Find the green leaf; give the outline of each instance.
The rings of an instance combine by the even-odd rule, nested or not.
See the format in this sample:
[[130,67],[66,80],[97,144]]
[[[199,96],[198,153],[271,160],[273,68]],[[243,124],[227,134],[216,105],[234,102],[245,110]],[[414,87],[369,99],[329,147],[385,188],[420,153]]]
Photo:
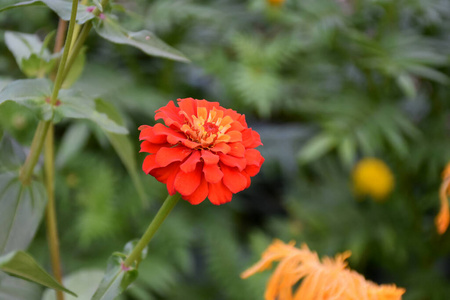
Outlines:
[[[18,178],[18,173],[8,172],[0,175],[0,255],[13,251],[26,249],[32,240],[41,220],[44,212],[47,199],[46,199],[44,186],[40,182],[32,181],[30,185],[26,186],[22,185]],[[6,157],[1,157],[2,160],[9,159]]]
[[404,93],[408,98],[415,98],[417,94],[417,90],[414,81],[413,77],[407,74],[402,74],[397,77],[397,83]]
[[58,99],[62,103],[55,108],[55,112],[58,116],[77,119],[88,119],[99,125],[103,129],[109,132],[124,134],[129,133],[125,127],[118,124],[109,118],[105,113],[97,111],[95,101],[87,96],[76,90],[61,90]]
[[28,281],[34,282],[53,289],[60,290],[65,292],[77,296],[73,292],[65,288],[60,284],[39,265],[30,255],[25,252],[21,251],[14,251],[0,257],[0,269],[10,275],[24,279]]
[[59,149],[55,161],[55,166],[59,169],[65,166],[67,162],[79,152],[85,146],[90,134],[90,130],[88,125],[82,122],[76,122],[69,127],[64,134],[61,141]]
[[51,87],[52,85],[50,80],[41,78],[42,79],[29,79],[17,80],[10,83],[3,88],[0,92],[0,104],[6,101],[14,101],[20,104],[33,108],[38,105],[45,103],[45,98],[51,94]]
[[[32,0],[20,2],[12,0],[14,1],[7,1],[1,4],[0,5],[0,12],[10,9],[18,7],[33,6],[45,5],[55,12],[62,19],[67,21],[70,20],[70,17],[72,5],[72,0]],[[95,17],[94,14],[90,13],[86,10],[87,7],[81,4],[78,5],[77,16],[76,20],[78,24],[82,24],[91,19]]]
[[8,48],[14,56],[19,67],[27,77],[41,77],[53,68],[56,63],[56,56],[52,55],[45,47],[37,35],[9,31],[5,31],[5,42]]
[[20,145],[14,140],[5,134],[0,141],[0,171],[1,173],[9,171],[18,171],[25,160],[26,157],[24,152]]
[[334,135],[324,133],[316,136],[309,141],[302,149],[299,154],[299,159],[301,163],[307,163],[312,161],[318,158],[336,146],[337,141]]
[[163,42],[152,33],[146,30],[144,30],[137,32],[132,32],[125,29],[114,19],[109,15],[105,15],[104,20],[99,19],[94,23],[94,27],[98,34],[105,39],[117,44],[123,44],[135,47],[150,55],[163,57],[183,62],[190,62],[182,53]]
[[7,85],[4,89],[0,91],[0,105],[6,101],[13,101],[19,104],[29,107],[38,111],[38,117],[46,121],[53,119],[54,122],[59,122],[62,118],[87,119],[92,121],[108,132],[112,132],[122,134],[128,133],[127,129],[108,118],[106,114],[96,111],[96,105],[94,100],[78,91],[74,90],[60,90],[58,97],[58,103],[54,106],[50,105],[47,100],[51,94],[51,87],[52,83],[46,79],[27,79],[25,80],[17,80]]
[[[75,300],[77,299],[82,300],[87,299],[91,299],[98,285],[103,277],[103,270],[95,269],[83,269],[68,275],[64,277],[63,282],[66,287],[74,291],[78,294],[78,298],[74,297],[70,295],[66,295],[65,300]],[[47,289],[42,296],[42,300],[56,300],[56,296],[53,290]]]
[[353,165],[356,155],[356,145],[354,139],[350,136],[346,136],[340,143],[337,148],[338,153],[342,163],[347,167],[349,168]]
[[122,264],[124,256],[124,254],[118,253],[114,253],[109,259],[107,269],[102,281],[99,286],[97,290],[91,300],[110,300],[115,299],[119,295],[137,278],[138,274],[138,270],[132,268],[128,270],[122,268]]
[[[122,162],[125,166],[130,175],[134,185],[143,204],[146,198],[143,186],[139,176],[134,146],[129,137],[125,135],[112,133],[110,132],[105,132],[111,144],[120,158]],[[123,125],[124,121],[116,109],[112,104],[97,98],[96,102],[97,110],[106,114],[110,119],[114,120],[117,124]]]
[[[27,281],[11,276],[7,275],[6,273],[0,272],[0,299],[28,300],[42,300],[40,296],[41,291],[41,287],[37,284]],[[54,293],[53,289],[51,293]]]
[[52,115],[52,108],[50,104],[45,101],[51,94],[51,88],[52,84],[50,80],[41,78],[42,79],[27,79],[14,81],[5,86],[0,92],[0,105],[6,101],[13,101],[19,104],[30,108],[36,111],[40,119],[47,120],[51,119]]
[[[131,241],[130,241],[125,245],[124,249],[124,253],[127,255],[129,255],[133,250],[135,248],[139,241],[140,240],[136,239]],[[146,258],[148,254],[148,247],[147,245],[141,253],[141,256],[137,259],[136,264],[138,266],[140,262]]]

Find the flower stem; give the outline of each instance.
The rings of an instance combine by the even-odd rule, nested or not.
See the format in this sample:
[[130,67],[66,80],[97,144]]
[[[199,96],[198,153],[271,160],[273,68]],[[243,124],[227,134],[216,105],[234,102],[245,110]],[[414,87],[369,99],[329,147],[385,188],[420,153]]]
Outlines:
[[73,44],[72,50],[68,59],[67,58],[66,66],[62,75],[62,80],[63,82],[66,78],[81,49],[92,27],[92,23],[93,22],[89,21],[85,24],[84,24],[81,30],[77,39]]
[[[44,163],[45,171],[45,181],[48,199],[46,211],[46,218],[47,238],[49,246],[52,270],[53,274],[58,282],[62,284],[62,276],[60,260],[59,244],[56,215],[54,191],[54,126],[52,123],[49,127],[45,143],[45,159]],[[64,300],[64,296],[63,291],[57,290],[56,295],[57,300]]]
[[138,243],[133,250],[128,256],[124,262],[125,267],[130,267],[134,261],[135,261],[140,257],[141,253],[148,244],[160,226],[173,208],[181,197],[180,193],[176,193],[176,194],[172,196],[168,196],[160,209],[141,238]]
[[55,105],[57,101],[57,97],[60,89],[63,82],[63,78],[65,67],[66,62],[69,54],[71,43],[72,38],[76,22],[76,17],[78,6],[78,0],[72,0],[72,6],[71,15],[68,32],[66,38],[65,46],[61,60],[59,64],[57,73],[53,90],[50,101],[51,105]]
[[59,23],[58,23],[56,39],[54,47],[54,53],[58,53],[62,49],[64,40],[65,33],[67,28],[67,21],[63,20],[64,19],[59,19]]
[[30,183],[33,170],[38,160],[50,123],[49,121],[40,121],[37,128],[30,148],[30,152],[27,157],[25,163],[21,169],[20,173],[19,178],[24,185],[28,185]]

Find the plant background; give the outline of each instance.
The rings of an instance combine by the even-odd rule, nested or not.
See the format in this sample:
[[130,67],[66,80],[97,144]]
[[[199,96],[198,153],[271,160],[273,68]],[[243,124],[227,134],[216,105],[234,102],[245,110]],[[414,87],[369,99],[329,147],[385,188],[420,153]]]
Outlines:
[[[149,256],[141,265],[139,278],[120,299],[178,299],[217,300],[262,299],[269,272],[242,281],[238,275],[257,259],[273,238],[304,242],[323,256],[351,249],[350,266],[378,283],[394,283],[407,289],[404,300],[446,299],[450,292],[450,232],[438,237],[433,221],[439,207],[438,192],[443,168],[450,157],[449,69],[450,61],[450,3],[445,0],[288,0],[279,6],[263,0],[240,1],[124,0],[119,2],[130,12],[121,15],[123,25],[133,31],[144,27],[155,32],[161,39],[184,53],[193,63],[187,64],[147,56],[134,48],[109,43],[92,34],[88,40],[87,62],[78,86],[87,93],[108,101],[118,107],[134,142],[136,159],[141,163],[145,155],[138,154],[138,125],[154,123],[154,111],[172,99],[190,97],[215,101],[246,115],[249,125],[261,134],[264,146],[259,148],[266,160],[260,174],[253,179],[251,188],[234,196],[232,203],[217,207],[206,201],[197,207],[181,201],[149,246]],[[150,176],[141,175],[146,197],[140,198],[129,175],[103,132],[87,121],[62,122],[56,126],[56,195],[64,274],[95,269],[103,270],[109,255],[144,230],[166,196],[165,187]],[[384,203],[355,198],[352,191],[351,170],[357,160],[373,155],[385,161],[395,175],[395,189]],[[13,9],[0,15],[0,29],[45,35],[56,28],[58,20],[55,14],[45,7]],[[13,103],[4,103],[0,110],[0,129],[29,146],[37,121],[30,111]],[[4,34],[0,34],[0,86],[13,79],[25,78],[4,43]],[[49,266],[45,230],[42,225],[29,251],[40,261]],[[42,298],[30,295],[41,289],[28,283],[22,290],[30,300]]]

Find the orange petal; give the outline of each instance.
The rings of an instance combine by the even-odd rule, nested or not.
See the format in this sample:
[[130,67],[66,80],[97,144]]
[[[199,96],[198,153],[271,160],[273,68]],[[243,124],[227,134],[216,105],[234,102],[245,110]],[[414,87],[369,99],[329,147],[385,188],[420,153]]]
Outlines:
[[208,197],[212,204],[217,205],[223,204],[228,202],[231,201],[232,197],[232,192],[227,189],[221,182],[217,182],[219,183],[208,183],[209,190]]
[[179,115],[180,108],[175,106],[174,102],[170,101],[167,105],[157,110],[155,116],[155,120],[162,119],[163,119],[166,125],[169,126],[174,125],[179,128],[181,126],[179,125],[183,123],[183,117]]
[[143,163],[142,170],[147,174],[148,174],[154,169],[159,167],[155,160],[155,156],[157,155],[149,155],[147,156],[146,156]]
[[206,150],[201,150],[201,156],[205,164],[217,164],[219,161],[219,156],[215,154],[210,151]]
[[241,172],[245,168],[247,163],[246,159],[232,156],[220,153],[219,152],[220,161],[226,165],[232,167],[237,167]]
[[239,172],[237,168],[231,168],[224,165],[223,166],[222,164],[221,169],[224,175],[223,178],[223,182],[226,187],[233,193],[236,193],[241,191],[245,189],[247,185],[247,179],[244,175]]
[[254,165],[259,166],[263,163],[264,159],[258,150],[254,149],[247,149],[247,150],[245,153],[245,157],[247,161],[247,165]]
[[190,98],[185,98],[183,99],[177,99],[178,104],[180,108],[180,112],[184,112],[182,113],[187,117],[191,123],[192,121],[192,116],[197,114],[197,101],[194,100],[196,99]]
[[199,186],[201,182],[202,176],[202,172],[200,164],[193,172],[186,173],[182,171],[179,171],[176,177],[174,182],[175,188],[180,194],[184,196],[191,195]]
[[231,150],[230,151],[228,154],[236,157],[244,157],[246,151],[244,145],[243,147],[242,143],[230,143],[229,145]]
[[208,195],[208,184],[207,182],[203,177],[199,186],[191,195],[187,196],[183,196],[183,200],[184,199],[188,201],[193,205],[195,205],[199,204],[205,200]]
[[186,157],[192,153],[192,150],[185,147],[176,147],[170,148],[166,147],[162,147],[156,154],[156,161],[159,165],[160,167],[164,167],[175,161],[183,161]]
[[448,200],[447,195],[447,190],[450,185],[450,177],[447,177],[442,183],[440,187],[440,193],[439,191],[440,201],[441,206],[439,212],[435,219],[435,223],[437,230],[438,234],[443,234],[448,228],[450,221],[450,213]]
[[178,142],[179,141],[186,139],[186,136],[183,134],[179,132],[177,132],[171,128],[164,126],[163,124],[157,123],[153,128],[153,133],[157,136],[164,135],[162,136],[167,136],[172,138],[172,143],[174,144]]
[[230,138],[228,142],[241,142],[242,140],[242,136],[241,132],[237,131],[232,131],[228,130],[226,133]]
[[218,165],[214,164],[204,164],[203,168],[203,172],[205,176],[206,181],[207,181],[210,183],[216,183],[220,181],[223,177],[223,173],[220,169]]
[[193,151],[191,155],[180,165],[180,169],[185,172],[187,173],[192,172],[194,171],[197,165],[200,161],[200,151],[196,150],[198,151]]
[[140,133],[139,140],[146,140],[153,143],[157,144],[166,143],[167,141],[166,136],[160,136],[162,135],[156,136],[153,132],[153,127],[144,125],[139,127],[141,131]]
[[216,152],[216,153],[220,152],[226,154],[230,151],[230,146],[225,143],[219,143],[215,145],[209,150]]
[[243,145],[247,148],[255,148],[261,145],[262,145],[259,134],[255,131],[249,128],[242,131],[242,139]]
[[174,187],[174,181],[176,176],[180,169],[179,168],[180,164],[179,162],[175,162],[165,167],[153,169],[149,174],[153,176],[159,181],[165,184],[170,195],[175,195],[176,191]]
[[165,145],[151,143],[147,141],[143,141],[140,146],[140,152],[145,152],[154,154],[163,146],[167,146],[165,147],[171,146],[167,144]]

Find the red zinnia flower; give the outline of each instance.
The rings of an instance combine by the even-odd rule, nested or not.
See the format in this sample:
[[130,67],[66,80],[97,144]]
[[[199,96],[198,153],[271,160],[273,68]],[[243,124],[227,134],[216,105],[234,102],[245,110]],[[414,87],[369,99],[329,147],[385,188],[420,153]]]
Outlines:
[[200,204],[207,196],[213,204],[219,205],[231,201],[232,195],[249,187],[251,182],[250,177],[255,176],[259,171],[264,159],[255,148],[262,144],[258,133],[247,127],[245,116],[230,109],[225,109],[216,102],[187,98],[178,100],[178,108],[172,100],[165,106],[156,111],[155,120],[163,119],[166,126],[158,123],[154,126],[143,125],[139,127],[141,144],[141,152],[151,153],[145,158],[142,171],[153,176],[159,181],[166,184],[170,196],[179,191],[183,198],[193,204]]

